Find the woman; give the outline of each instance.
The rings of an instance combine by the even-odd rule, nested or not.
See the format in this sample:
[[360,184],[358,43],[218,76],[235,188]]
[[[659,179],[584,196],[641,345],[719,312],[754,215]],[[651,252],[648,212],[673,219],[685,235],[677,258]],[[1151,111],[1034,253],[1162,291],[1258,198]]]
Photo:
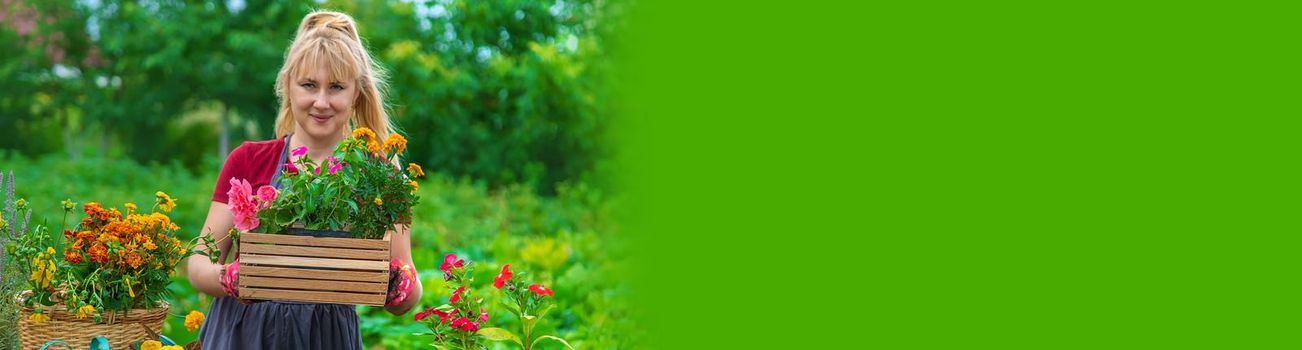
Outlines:
[[[281,102],[276,128],[278,139],[258,142],[246,142],[230,153],[218,178],[203,232],[221,243],[219,262],[225,262],[232,249],[226,233],[233,227],[234,219],[227,203],[230,178],[247,179],[254,188],[277,183],[281,164],[297,159],[287,151],[303,146],[309,150],[306,155],[320,164],[355,127],[369,127],[383,140],[393,131],[378,87],[382,85],[375,63],[362,45],[354,22],[349,16],[336,12],[318,11],[307,15],[302,21],[286,55],[286,60],[277,77],[275,91]],[[213,264],[208,257],[197,255],[188,260],[189,279],[195,288],[216,298],[199,335],[204,349],[257,349],[261,348],[294,349],[362,349],[358,318],[353,305],[282,302],[251,302],[238,299],[238,260],[228,265]],[[391,286],[410,286],[405,290],[391,290],[385,308],[395,315],[405,314],[419,302],[421,287],[412,268],[410,236],[406,227],[398,226],[392,238]]]

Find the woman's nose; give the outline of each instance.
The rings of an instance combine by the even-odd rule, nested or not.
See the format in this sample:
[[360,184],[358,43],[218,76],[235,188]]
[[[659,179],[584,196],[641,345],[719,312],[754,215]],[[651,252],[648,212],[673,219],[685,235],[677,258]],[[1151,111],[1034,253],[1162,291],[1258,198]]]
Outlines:
[[328,100],[325,95],[319,95],[315,96],[315,100],[312,106],[318,109],[325,109],[329,107]]

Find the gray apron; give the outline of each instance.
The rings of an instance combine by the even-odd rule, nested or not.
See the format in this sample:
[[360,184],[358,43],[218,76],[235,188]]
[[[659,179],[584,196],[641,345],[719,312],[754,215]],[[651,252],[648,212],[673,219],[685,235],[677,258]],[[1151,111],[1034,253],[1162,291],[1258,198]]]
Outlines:
[[[359,319],[354,305],[327,304],[271,301],[257,302],[247,305],[241,303],[236,299],[227,296],[215,299],[199,332],[199,338],[203,349],[324,349],[363,350],[359,328]],[[281,168],[288,158],[290,136],[285,136],[283,149],[276,164],[277,170],[269,184],[280,188],[280,176],[285,171]]]

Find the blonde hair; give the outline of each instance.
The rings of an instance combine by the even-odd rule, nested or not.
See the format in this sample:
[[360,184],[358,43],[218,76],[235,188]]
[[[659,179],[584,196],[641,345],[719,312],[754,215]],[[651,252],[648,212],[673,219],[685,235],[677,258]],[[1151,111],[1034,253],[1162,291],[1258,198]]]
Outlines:
[[373,59],[362,44],[353,19],[348,15],[338,12],[318,10],[306,15],[299,26],[295,37],[286,52],[285,62],[277,76],[274,92],[280,101],[280,108],[276,123],[276,134],[281,137],[293,132],[296,124],[292,115],[291,106],[287,93],[291,83],[305,75],[308,69],[325,66],[331,79],[342,82],[354,81],[360,92],[349,119],[349,127],[343,133],[350,133],[352,128],[365,127],[372,129],[380,140],[384,140],[396,130],[385,108],[381,87],[385,87],[384,72]]

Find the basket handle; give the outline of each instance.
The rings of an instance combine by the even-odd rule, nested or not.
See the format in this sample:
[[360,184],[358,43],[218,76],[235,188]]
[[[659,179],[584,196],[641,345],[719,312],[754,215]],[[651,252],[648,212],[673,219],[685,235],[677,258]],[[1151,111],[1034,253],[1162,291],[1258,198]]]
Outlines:
[[65,342],[64,342],[60,340],[53,340],[46,343],[38,349],[41,350],[46,350],[52,346],[59,345],[65,346],[64,347],[69,350],[72,350],[72,347]]

